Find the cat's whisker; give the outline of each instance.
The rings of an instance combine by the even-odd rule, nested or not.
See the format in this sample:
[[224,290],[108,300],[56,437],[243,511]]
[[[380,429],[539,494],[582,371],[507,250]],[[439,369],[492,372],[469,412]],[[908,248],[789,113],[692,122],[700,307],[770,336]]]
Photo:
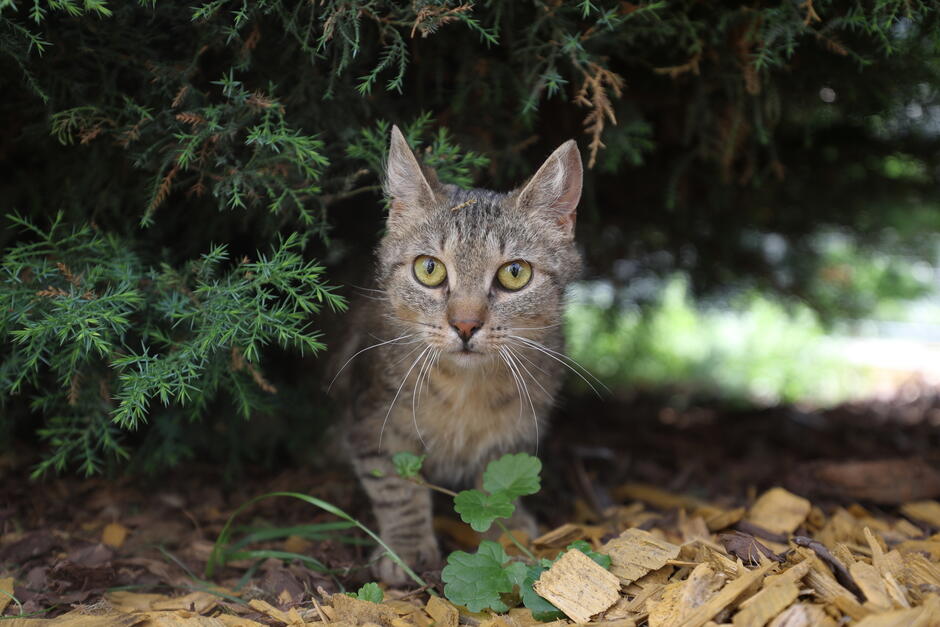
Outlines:
[[415,387],[413,391],[412,398],[413,422],[417,436],[423,448],[427,451],[427,446],[419,428],[417,420],[417,402],[422,382],[422,378],[429,375],[429,371],[428,367],[432,360],[434,355],[433,348],[432,351],[426,353],[416,379]]
[[578,362],[567,356],[551,349],[533,340],[520,336],[510,335],[509,337],[514,339],[521,345],[539,351],[563,365],[573,372],[587,384],[598,397],[602,397],[600,393],[597,389],[581,372],[582,371],[594,380],[599,385],[604,388],[606,392],[610,392],[609,388],[595,376]]
[[536,327],[503,327],[500,329],[508,331],[531,330],[543,330],[547,329],[556,328],[563,325],[563,322],[553,324],[544,326]]
[[354,359],[359,355],[374,348],[398,342],[401,340],[410,338],[417,334],[411,333],[392,339],[383,341],[360,350],[351,356],[342,366],[330,382],[326,392],[329,392],[333,384],[338,377],[349,364]]
[[522,417],[524,403],[523,402],[521,386],[517,375],[511,366],[507,355],[504,351],[504,347],[500,347],[498,351],[509,372],[513,378],[516,386],[519,397],[519,421]]
[[421,347],[422,341],[417,341],[413,343],[420,344],[409,351],[403,356],[394,362],[392,363],[390,367],[396,366],[404,361],[412,355],[413,355],[415,351],[419,350]]
[[518,368],[520,364],[513,358],[511,354],[507,352],[505,355],[507,359],[507,363],[516,371],[529,405],[532,412],[532,418],[535,430],[536,456],[538,455],[539,433],[539,426],[537,414],[531,396],[529,392],[527,383]]
[[427,345],[414,361],[405,374],[391,402],[381,427],[378,447],[381,449],[385,428],[392,410],[400,394],[402,389],[410,374],[419,361],[424,356],[427,351],[432,350],[431,346]]
[[[521,353],[517,353],[507,346],[506,349],[512,357],[516,358],[517,366],[521,368],[543,392],[550,400],[552,396],[539,381],[523,363],[521,363]],[[545,372],[530,360],[527,357],[526,359],[533,367],[537,368],[544,373]]]

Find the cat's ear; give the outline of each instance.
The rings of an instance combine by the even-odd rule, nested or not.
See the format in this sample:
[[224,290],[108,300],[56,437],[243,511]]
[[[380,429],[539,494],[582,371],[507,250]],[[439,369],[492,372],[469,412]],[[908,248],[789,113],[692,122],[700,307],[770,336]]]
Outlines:
[[573,237],[578,203],[581,195],[583,170],[579,151],[575,140],[568,140],[554,151],[518,194],[517,199],[518,206],[528,212],[536,212],[548,217],[561,228],[567,237]]
[[385,191],[390,200],[389,221],[398,220],[415,211],[424,211],[435,201],[432,185],[397,125],[393,125],[386,168]]

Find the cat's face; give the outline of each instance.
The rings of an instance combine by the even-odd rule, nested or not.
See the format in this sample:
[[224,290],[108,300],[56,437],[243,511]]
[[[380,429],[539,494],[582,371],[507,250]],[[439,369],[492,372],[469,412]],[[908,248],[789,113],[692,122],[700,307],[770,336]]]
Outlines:
[[508,194],[477,190],[464,190],[437,184],[432,173],[422,172],[403,138],[393,136],[387,187],[392,200],[388,231],[379,248],[378,278],[386,299],[386,315],[417,347],[428,346],[438,357],[463,366],[482,365],[528,340],[541,343],[560,332],[565,287],[576,276],[581,262],[573,241],[574,216],[581,183],[580,159],[573,141],[561,146],[524,188]]

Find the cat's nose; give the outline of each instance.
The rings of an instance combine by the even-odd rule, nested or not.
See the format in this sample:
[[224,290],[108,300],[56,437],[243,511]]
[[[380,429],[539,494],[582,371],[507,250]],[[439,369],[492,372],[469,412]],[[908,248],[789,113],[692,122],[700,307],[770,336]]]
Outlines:
[[460,338],[466,343],[482,326],[482,321],[477,319],[460,319],[458,320],[450,320],[451,325],[455,330]]

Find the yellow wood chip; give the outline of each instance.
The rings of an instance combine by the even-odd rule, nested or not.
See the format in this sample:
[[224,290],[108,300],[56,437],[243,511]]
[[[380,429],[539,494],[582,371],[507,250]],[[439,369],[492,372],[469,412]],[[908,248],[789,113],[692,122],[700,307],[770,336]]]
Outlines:
[[13,597],[14,581],[12,577],[0,579],[0,614],[2,614],[11,601]]
[[907,503],[901,506],[900,510],[904,515],[929,524],[934,527],[940,527],[940,503],[932,500],[918,501]]
[[626,618],[621,619],[600,621],[588,623],[588,627],[636,627],[636,621]]
[[552,603],[569,617],[577,622],[588,622],[592,616],[608,609],[619,599],[620,580],[579,550],[571,550],[566,553],[546,571],[542,573],[533,586],[537,593]]
[[735,524],[744,518],[746,511],[744,508],[737,508],[729,510],[725,510],[712,506],[708,505],[697,508],[694,513],[704,519],[707,526],[710,531],[718,531],[729,527]]
[[807,499],[797,496],[780,487],[776,487],[769,490],[760,496],[748,512],[748,520],[772,532],[788,534],[793,532],[805,521],[811,510],[812,504]]
[[219,614],[214,618],[227,627],[265,627],[265,624],[248,619],[230,614]]
[[897,550],[904,554],[907,560],[906,554],[915,553],[927,553],[932,561],[940,561],[940,541],[934,540],[908,540],[897,545]]
[[700,501],[691,497],[672,493],[648,484],[628,483],[614,489],[614,497],[623,500],[629,499],[644,502],[664,510],[679,508],[694,509],[706,505]]
[[656,601],[652,600],[647,602],[646,606],[649,612],[648,620],[650,627],[669,627],[679,624],[716,594],[726,581],[726,577],[712,569],[707,563],[701,563],[694,568],[687,579],[669,584],[665,589],[660,600]]
[[[911,627],[918,623],[922,617],[924,608],[918,608],[899,610],[870,615],[855,623],[853,627]],[[929,623],[920,623],[924,625],[937,625],[936,621]]]
[[575,541],[584,538],[583,526],[570,523],[567,523],[532,540],[532,544],[539,548],[548,547],[562,548]]
[[761,581],[768,571],[777,565],[773,561],[751,571],[745,571],[740,577],[729,583],[684,619],[677,627],[702,627],[720,612],[733,603],[747,590],[752,586]]
[[389,600],[383,601],[383,605],[387,606],[400,616],[406,616],[421,608],[416,605],[407,601],[392,599]]
[[[279,609],[260,599],[253,599],[249,601],[249,606],[260,613],[279,621],[288,625],[292,625],[293,621],[291,616],[287,613]],[[345,595],[337,594],[336,597],[343,596],[347,596]]]
[[894,608],[887,591],[884,581],[875,567],[865,562],[855,562],[849,568],[849,572],[862,591],[868,603],[881,610],[888,610]]
[[128,534],[128,529],[119,523],[109,523],[104,528],[102,532],[101,541],[104,544],[116,548],[121,547],[125,540]]
[[922,586],[929,586],[940,589],[940,568],[929,560],[922,554],[917,552],[904,555],[906,568],[903,574],[903,583],[910,587],[918,588]]
[[357,599],[344,594],[336,593],[331,598],[332,607],[335,613],[335,620],[360,624],[367,622],[372,622],[388,626],[397,615],[391,608],[385,605]]
[[513,608],[509,610],[508,619],[511,625],[518,627],[525,627],[533,625],[541,625],[544,624],[534,618],[531,611],[527,608],[523,608]]
[[742,602],[740,611],[735,614],[731,622],[737,627],[763,627],[767,622],[793,603],[799,595],[799,588],[795,583],[785,582],[777,585],[766,587],[755,595]]
[[459,619],[459,613],[456,607],[449,602],[439,597],[431,596],[428,601],[426,607],[426,612],[434,620],[437,627],[457,627]]
[[767,627],[834,627],[837,625],[836,621],[826,614],[824,610],[819,605],[809,604],[797,604],[788,608],[772,620]]
[[776,585],[784,585],[790,583],[796,583],[802,580],[808,573],[812,565],[810,561],[804,560],[788,568],[784,571],[776,575],[770,575],[766,577],[763,584],[765,588]]
[[185,596],[153,601],[150,606],[150,609],[157,610],[185,610],[194,612],[198,614],[202,614],[217,606],[220,600],[219,597],[203,591],[198,591],[185,595]]
[[679,555],[680,547],[667,541],[660,540],[648,532],[638,529],[628,529],[617,538],[611,540],[602,547],[600,551],[610,556],[612,561],[610,572],[617,576],[624,584],[628,584],[651,571],[661,568],[670,560],[674,559]]

